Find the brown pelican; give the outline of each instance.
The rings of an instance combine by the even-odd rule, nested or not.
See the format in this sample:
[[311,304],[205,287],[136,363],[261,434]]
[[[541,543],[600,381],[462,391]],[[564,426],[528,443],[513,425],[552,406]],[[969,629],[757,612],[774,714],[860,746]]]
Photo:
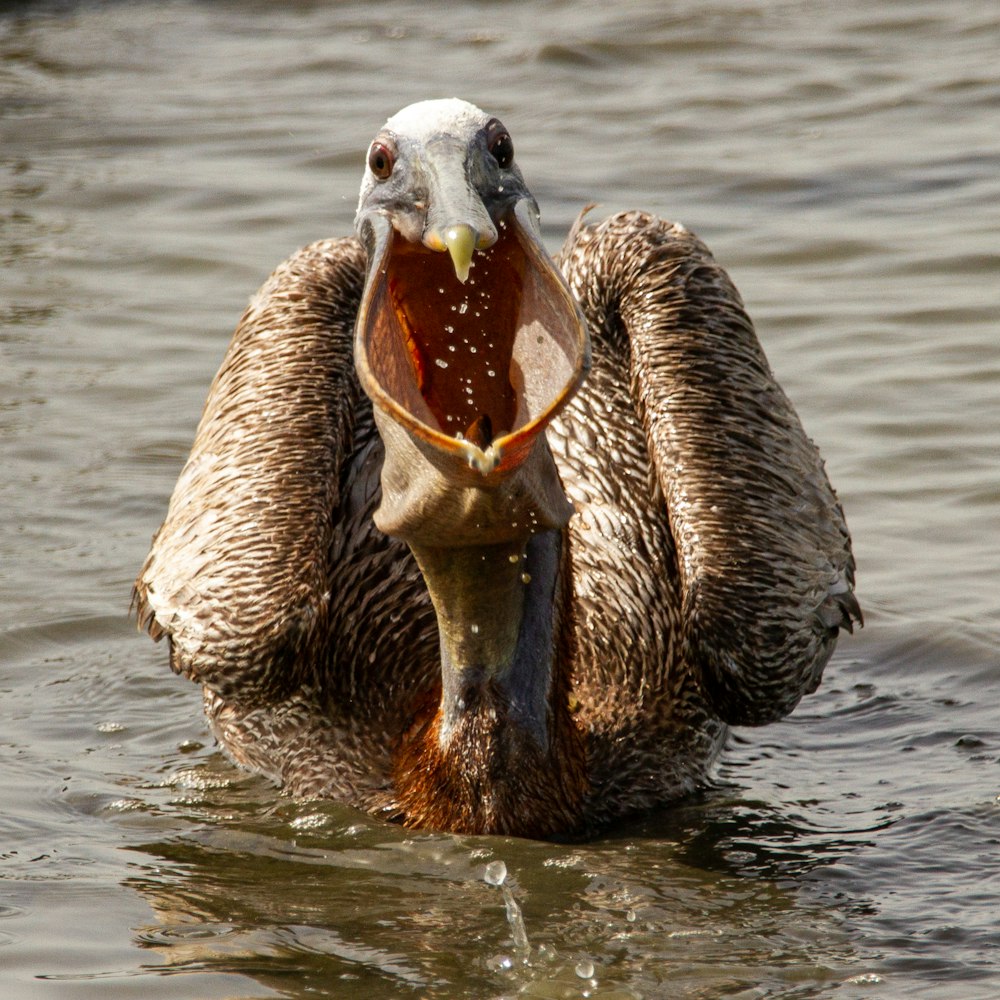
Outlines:
[[169,639],[171,667],[203,686],[207,716],[220,743],[237,762],[271,777],[293,795],[330,797],[409,826],[538,837],[587,835],[617,818],[673,800],[703,782],[731,724],[760,725],[781,718],[817,686],[840,630],[860,620],[849,534],[821,460],[771,371],[735,288],[704,245],[685,228],[636,211],[574,227],[556,265],[540,240],[537,207],[516,165],[511,135],[497,119],[460,100],[411,105],[389,120],[369,147],[353,238],[314,242],[277,267],[245,312],[209,393],[194,445],[134,590],[140,626]]

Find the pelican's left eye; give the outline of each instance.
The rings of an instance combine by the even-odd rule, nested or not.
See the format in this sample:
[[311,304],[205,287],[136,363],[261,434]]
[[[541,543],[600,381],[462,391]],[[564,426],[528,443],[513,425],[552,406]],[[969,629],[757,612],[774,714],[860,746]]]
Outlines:
[[487,126],[487,146],[490,152],[501,168],[507,168],[512,164],[514,156],[513,142],[509,133],[500,121],[493,118]]
[[368,156],[368,167],[378,180],[385,180],[391,175],[395,161],[395,155],[392,149],[383,142],[376,141],[371,144]]

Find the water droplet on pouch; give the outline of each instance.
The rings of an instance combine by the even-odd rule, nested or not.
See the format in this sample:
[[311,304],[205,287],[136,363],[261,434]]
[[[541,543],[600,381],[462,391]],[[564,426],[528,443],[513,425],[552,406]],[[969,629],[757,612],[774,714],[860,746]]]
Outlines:
[[591,979],[594,974],[594,966],[592,962],[588,960],[584,960],[577,964],[574,971],[577,976],[582,979]]
[[479,634],[480,629],[478,624],[471,624],[470,631],[474,634]]
[[531,580],[531,575],[526,572],[521,575],[521,580],[523,584],[528,584]]
[[[468,303],[463,301],[458,308],[459,314],[466,314],[468,307]],[[541,342],[541,338],[539,338],[539,342]]]

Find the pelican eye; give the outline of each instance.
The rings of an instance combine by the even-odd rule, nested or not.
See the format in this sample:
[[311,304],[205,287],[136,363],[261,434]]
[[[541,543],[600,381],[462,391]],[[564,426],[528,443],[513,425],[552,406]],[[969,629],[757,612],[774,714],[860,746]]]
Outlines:
[[368,166],[374,176],[379,180],[387,180],[392,173],[395,161],[395,155],[392,149],[383,142],[376,141],[371,144],[368,156]]
[[509,133],[500,121],[493,118],[487,126],[487,146],[489,151],[501,168],[507,168],[512,164],[514,156],[513,142]]

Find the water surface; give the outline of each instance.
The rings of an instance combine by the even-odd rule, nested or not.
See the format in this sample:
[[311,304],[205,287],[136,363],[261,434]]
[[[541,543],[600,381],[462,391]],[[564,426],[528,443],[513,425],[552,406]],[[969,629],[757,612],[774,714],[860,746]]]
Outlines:
[[[0,987],[11,997],[575,997],[992,998],[1000,994],[1000,735],[1000,587],[1000,250],[1000,14],[989,2],[747,2],[558,3],[179,3],[40,3],[0,7],[0,679],[4,725],[0,758]],[[647,208],[685,223],[707,240],[742,290],[772,363],[822,450],[853,529],[867,629],[842,643],[821,687],[786,723],[737,733],[712,791],[583,847],[405,833],[338,806],[294,803],[226,763],[205,732],[197,690],[168,671],[164,649],[135,634],[125,617],[130,587],[189,446],[203,398],[243,304],[273,266],[308,240],[349,232],[366,141],[390,113],[414,99],[458,94],[487,107],[509,125],[553,250],[583,204]],[[531,950],[515,947],[501,889],[483,880],[486,864],[503,859]]]

